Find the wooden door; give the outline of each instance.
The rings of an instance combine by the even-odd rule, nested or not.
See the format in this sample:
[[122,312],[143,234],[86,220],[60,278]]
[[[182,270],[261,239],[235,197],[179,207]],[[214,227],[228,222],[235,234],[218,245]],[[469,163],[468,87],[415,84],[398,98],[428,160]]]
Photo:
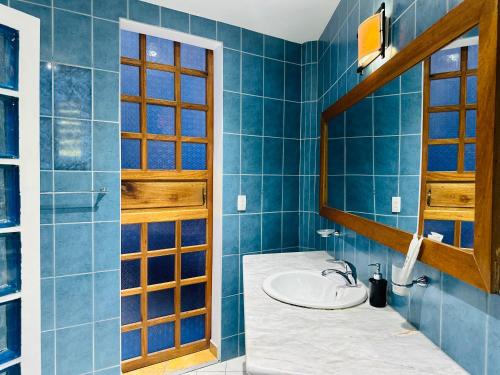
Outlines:
[[212,189],[213,87],[213,51],[150,36],[122,31],[121,78],[121,93],[122,227],[122,253],[121,257],[122,291],[122,368],[124,372],[208,348],[211,334]]

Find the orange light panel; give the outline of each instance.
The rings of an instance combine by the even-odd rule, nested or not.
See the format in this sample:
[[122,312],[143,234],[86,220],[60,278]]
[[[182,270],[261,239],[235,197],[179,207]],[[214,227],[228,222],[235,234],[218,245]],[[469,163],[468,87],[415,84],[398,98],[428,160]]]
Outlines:
[[361,23],[358,29],[358,67],[363,68],[370,64],[372,62],[381,54],[383,41],[382,33],[383,27],[382,23],[383,21],[383,13],[377,13]]

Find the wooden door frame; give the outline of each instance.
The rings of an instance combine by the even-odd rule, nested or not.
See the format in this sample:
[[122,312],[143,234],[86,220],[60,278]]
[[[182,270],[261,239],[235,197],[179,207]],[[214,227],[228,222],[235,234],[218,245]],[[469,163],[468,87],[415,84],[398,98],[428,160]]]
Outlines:
[[478,88],[476,198],[474,251],[470,251],[425,239],[419,259],[423,262],[470,284],[489,292],[498,292],[500,285],[500,216],[500,194],[492,194],[500,190],[500,74],[498,74],[497,63],[500,59],[498,35],[499,25],[498,21],[499,5],[498,0],[465,0],[419,36],[321,114],[320,181],[320,215],[347,227],[363,235],[405,254],[412,237],[410,233],[327,206],[328,186],[327,170],[328,148],[328,124],[329,120],[342,113],[373,92],[460,37],[475,26],[479,25],[479,57]]

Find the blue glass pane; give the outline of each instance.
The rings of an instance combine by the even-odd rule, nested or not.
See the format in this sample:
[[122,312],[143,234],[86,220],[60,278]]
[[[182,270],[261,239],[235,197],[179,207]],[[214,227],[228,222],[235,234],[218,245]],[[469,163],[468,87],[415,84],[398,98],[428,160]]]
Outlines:
[[175,135],[175,108],[171,107],[156,105],[147,105],[147,129],[148,133],[156,134]]
[[122,102],[121,105],[121,131],[128,132],[140,132],[140,103]]
[[203,339],[205,338],[205,314],[196,316],[184,319],[181,320],[181,345],[185,344]]
[[168,256],[148,257],[148,285],[150,285],[168,282],[174,280],[175,270],[175,255],[166,255]]
[[134,66],[127,65],[121,64],[121,93],[124,95],[139,96],[140,92],[139,81],[139,68]]
[[467,93],[466,98],[467,104],[472,104],[477,103],[477,76],[468,76],[467,79]]
[[477,69],[478,65],[478,45],[473,45],[468,47],[468,54],[467,69]]
[[170,322],[168,323],[164,323],[153,326],[148,327],[148,353],[152,353],[174,347],[174,342],[175,322]]
[[175,143],[173,142],[152,141],[148,141],[148,169],[162,169],[166,170],[175,169]]
[[205,275],[206,267],[206,251],[199,251],[195,252],[183,253],[181,257],[181,278],[184,279],[201,276]]
[[122,169],[140,169],[140,140],[132,139],[121,139],[121,165]]
[[476,144],[474,143],[472,144],[465,144],[464,161],[464,170],[467,171],[475,171],[476,169]]
[[130,58],[139,59],[139,34],[132,32],[123,30],[121,33],[121,56]]
[[18,167],[10,166],[0,166],[0,227],[5,227],[14,226],[19,224],[20,211],[19,200],[20,202],[19,187],[19,172]]
[[173,42],[169,40],[151,36],[147,35],[146,38],[146,57],[147,61],[164,64],[174,65],[174,47]]
[[170,72],[163,71],[157,70],[147,69],[147,91],[147,97],[160,99],[167,100],[174,100],[174,74]]
[[468,110],[466,113],[466,137],[467,137],[471,138],[476,137],[476,123],[477,117],[476,110]]
[[181,98],[182,102],[192,103],[197,104],[206,104],[206,79],[204,78],[186,75],[181,75]]
[[140,259],[135,259],[137,260],[121,261],[121,288],[122,290],[126,289],[135,288],[140,286]]
[[121,324],[124,325],[133,323],[141,321],[141,296],[139,293],[138,295],[134,295],[123,297],[121,297]]
[[161,290],[148,293],[148,319],[152,319],[166,316],[171,315],[175,313],[174,296],[174,288],[171,289]]
[[460,48],[455,48],[453,49],[448,49],[439,51],[431,56],[431,74],[439,73],[456,71],[460,70],[460,66],[461,58]]
[[460,92],[460,78],[450,78],[446,79],[432,80],[430,88],[430,105],[433,106],[456,105],[459,104]]
[[182,169],[187,170],[207,170],[206,155],[206,144],[200,143],[186,143],[182,142]]
[[428,171],[457,171],[458,145],[453,144],[449,145],[429,145],[428,150]]
[[0,296],[20,291],[21,287],[20,271],[21,271],[20,240],[19,233],[14,233],[10,234],[4,234],[0,235]]
[[181,231],[182,233],[181,246],[191,246],[205,244],[206,242],[206,219],[198,219],[196,220],[188,220],[182,221]]
[[125,224],[121,226],[121,253],[124,254],[137,252],[141,252],[141,224]]
[[5,363],[20,356],[20,330],[21,329],[20,318],[21,308],[19,299],[1,304],[0,305],[0,364]]
[[473,248],[474,246],[474,222],[464,221],[465,222],[461,222],[461,240],[460,247],[465,248]]
[[444,236],[442,242],[447,244],[454,245],[454,229],[455,221],[427,220],[425,220],[424,225],[424,236],[427,237],[430,232],[435,232],[440,234]]
[[199,70],[206,71],[206,50],[203,48],[197,47],[190,45],[185,44],[181,44],[181,66],[187,68]]
[[16,98],[0,95],[0,158],[17,158],[19,155],[19,140],[18,131],[19,125],[18,118],[18,99]]
[[205,307],[205,291],[206,283],[201,283],[199,284],[194,284],[183,286],[181,288],[181,311],[183,312],[197,309]]
[[20,366],[21,365],[17,364],[16,365],[9,367],[1,371],[0,370],[0,375],[20,375],[21,373]]
[[181,114],[182,130],[182,136],[199,137],[206,137],[206,113],[202,111],[192,110],[183,109]]
[[459,134],[459,112],[440,112],[438,113],[430,113],[429,118],[429,138],[433,139],[452,138],[458,138]]
[[17,90],[18,89],[19,51],[19,42],[18,31],[4,25],[0,25],[0,87]]
[[121,335],[122,360],[126,360],[132,358],[137,357],[141,355],[141,330],[132,330],[134,331],[123,332]]
[[158,222],[154,223],[148,223],[148,250],[155,250],[175,248],[175,222]]

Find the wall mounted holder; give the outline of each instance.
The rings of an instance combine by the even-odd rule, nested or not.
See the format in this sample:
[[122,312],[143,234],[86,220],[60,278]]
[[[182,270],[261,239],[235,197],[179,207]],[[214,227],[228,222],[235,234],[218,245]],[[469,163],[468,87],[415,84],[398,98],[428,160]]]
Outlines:
[[341,234],[340,231],[333,229],[321,229],[317,230],[317,232],[322,238],[327,238],[332,236],[333,235],[335,237],[340,237]]
[[415,285],[417,285],[421,287],[428,287],[430,283],[430,280],[428,276],[424,275],[422,275],[408,284],[399,284],[393,281],[391,281],[391,285],[403,288],[410,288],[414,286]]

